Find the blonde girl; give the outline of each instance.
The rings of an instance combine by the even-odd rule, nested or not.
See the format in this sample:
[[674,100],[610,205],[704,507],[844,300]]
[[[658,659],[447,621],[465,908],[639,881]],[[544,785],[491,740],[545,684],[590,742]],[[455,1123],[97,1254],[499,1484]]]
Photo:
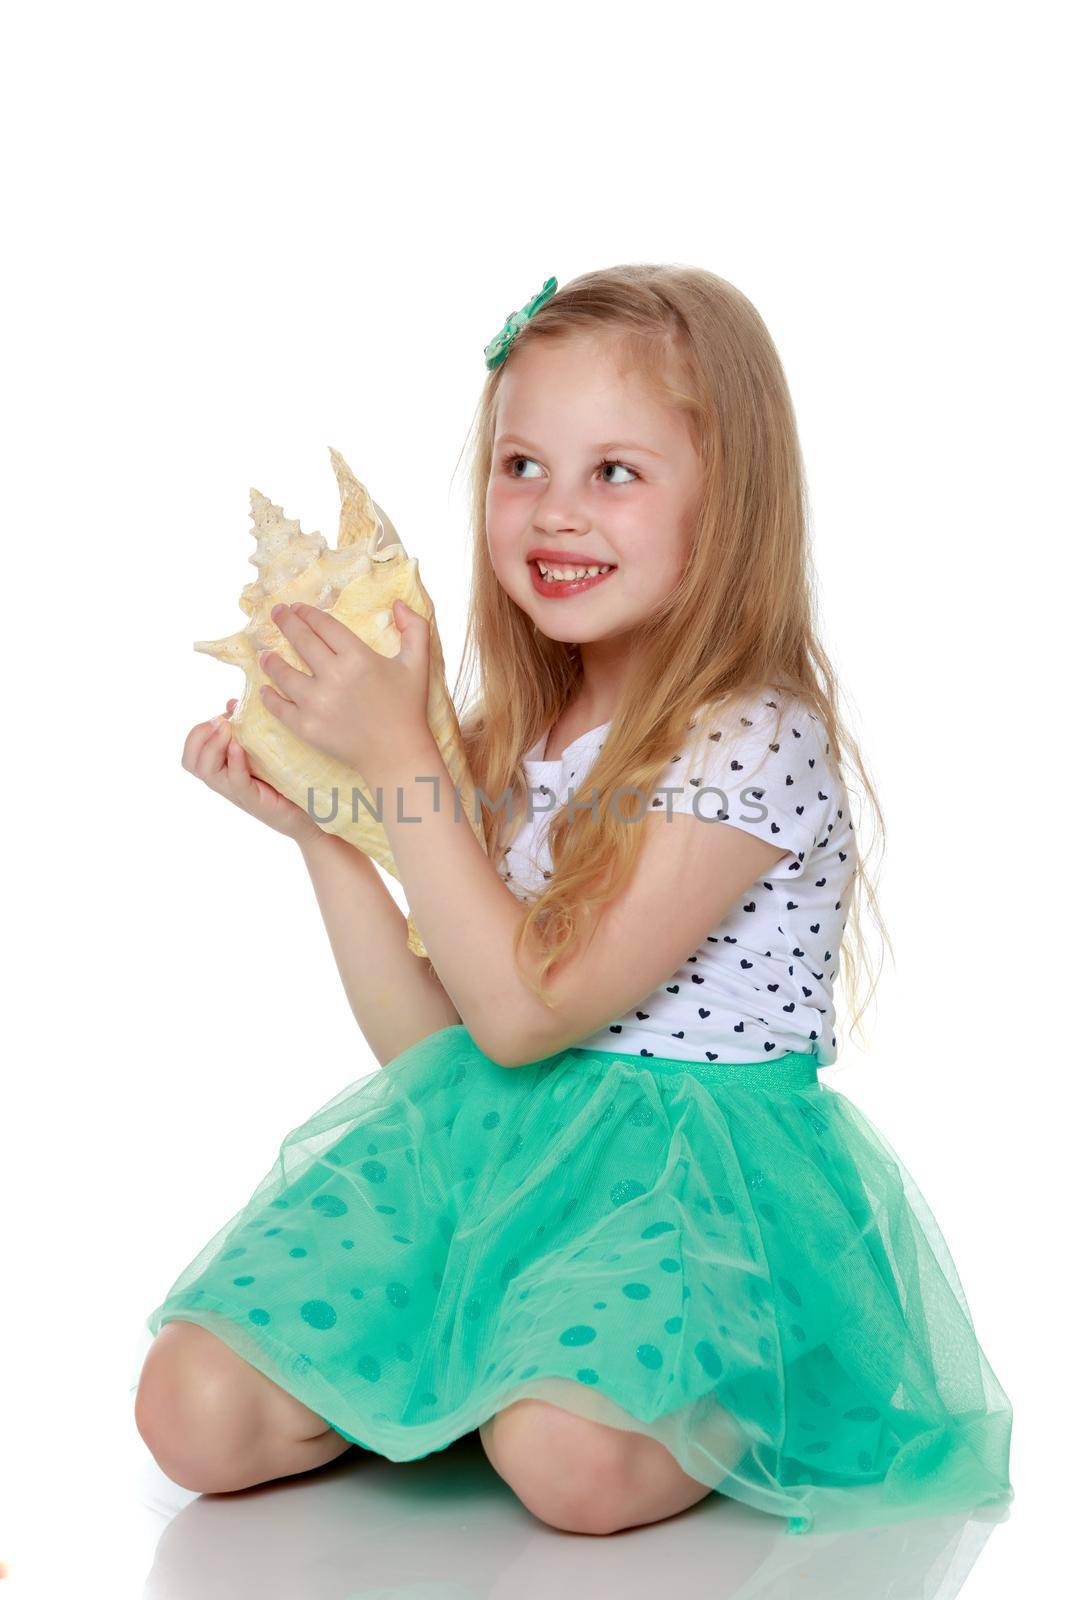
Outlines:
[[291,1131],[249,1201],[200,1250],[156,1307],[136,1404],[137,1425],[163,1470],[187,1488],[222,1492],[306,1471],[356,1448],[406,1462],[477,1431],[489,1461],[535,1518],[560,1529],[601,1535],[670,1517],[718,1492],[783,1519],[790,1533],[862,1527],[1009,1499],[1010,1405],[979,1346],[950,1254],[929,1207],[883,1136],[820,1072],[837,1060],[836,979],[859,1020],[863,900],[881,925],[850,811],[850,772],[882,818],[858,751],[842,722],[835,673],[817,637],[802,461],[787,383],[767,328],[743,293],[700,268],[628,264],[545,285],[492,340],[472,444],[473,573],[464,665],[477,665],[477,697],[455,692],[488,847],[472,831],[427,724],[428,625],[398,604],[399,654],[380,657],[324,609],[294,606],[275,617],[304,669],[268,654],[263,701],[284,725],[357,769],[376,794],[426,960],[408,951],[405,919],[370,861],[254,776],[224,716],[189,732],[183,763],[208,786],[294,840],[307,866],[353,1012],[379,1065]]

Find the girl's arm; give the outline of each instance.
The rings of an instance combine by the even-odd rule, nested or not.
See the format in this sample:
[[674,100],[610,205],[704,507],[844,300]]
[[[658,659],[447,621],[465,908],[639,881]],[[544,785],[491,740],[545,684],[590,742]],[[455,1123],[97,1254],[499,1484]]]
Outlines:
[[301,852],[309,872],[345,992],[359,1026],[381,1066],[409,1046],[438,1029],[461,1022],[459,1015],[427,961],[407,949],[407,923],[369,857],[341,838],[319,831],[317,836],[301,842]]
[[382,819],[413,918],[443,986],[478,1047],[501,1066],[519,1065],[552,1054],[599,1030],[665,983],[734,905],[740,895],[788,851],[739,829],[690,815],[647,814],[641,825],[649,832],[629,886],[601,912],[601,922],[590,945],[549,980],[549,992],[557,1003],[550,1009],[531,993],[515,966],[512,941],[524,910],[494,868],[455,798],[451,777],[429,731],[425,739],[399,750],[367,781],[371,801],[381,789]]

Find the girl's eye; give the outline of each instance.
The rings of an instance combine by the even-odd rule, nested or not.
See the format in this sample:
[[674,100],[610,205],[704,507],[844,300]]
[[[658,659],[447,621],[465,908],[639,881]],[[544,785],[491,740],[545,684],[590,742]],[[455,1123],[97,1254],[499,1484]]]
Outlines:
[[511,473],[511,469],[514,463],[519,462],[528,462],[532,459],[519,454],[511,454],[506,457],[504,463],[505,471],[514,476],[517,474]]
[[624,471],[630,473],[632,478],[636,479],[637,475],[634,470],[619,461],[606,461],[601,463],[601,467],[605,468],[610,467],[620,468]]
[[[606,468],[619,468],[623,471],[631,474],[631,478],[626,480],[606,480],[618,486],[624,486],[627,482],[635,480],[639,477],[636,471],[620,461],[614,460],[606,460],[601,462],[598,470]],[[512,453],[506,457],[503,464],[505,472],[512,476],[520,476],[520,481],[525,481],[522,477],[511,470],[514,463],[521,462],[531,462],[533,458],[530,458],[518,453]]]

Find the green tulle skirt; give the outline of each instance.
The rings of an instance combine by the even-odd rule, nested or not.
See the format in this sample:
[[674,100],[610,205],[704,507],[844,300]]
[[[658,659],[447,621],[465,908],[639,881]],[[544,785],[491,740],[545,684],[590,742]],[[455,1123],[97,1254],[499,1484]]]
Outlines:
[[153,1335],[172,1318],[199,1323],[353,1442],[397,1462],[439,1451],[518,1398],[541,1398],[584,1417],[659,1440],[693,1479],[760,1510],[784,1517],[793,1534],[862,1528],[1012,1500],[1008,1471],[1012,1408],[978,1343],[956,1268],[930,1209],[892,1149],[851,1100],[818,1081],[813,1055],[796,1054],[756,1065],[690,1062],[571,1049],[515,1069],[497,1065],[460,1024],[437,1031],[349,1086],[283,1139],[277,1160],[245,1205],[198,1253],[147,1320]]

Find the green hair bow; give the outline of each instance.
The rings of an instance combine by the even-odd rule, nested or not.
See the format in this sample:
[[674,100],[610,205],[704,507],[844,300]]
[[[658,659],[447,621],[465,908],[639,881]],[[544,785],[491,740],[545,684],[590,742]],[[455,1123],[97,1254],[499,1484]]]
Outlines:
[[510,314],[503,327],[484,349],[487,368],[491,370],[498,366],[505,360],[513,340],[525,325],[552,296],[558,287],[556,277],[550,277],[544,284],[542,289],[519,310]]

